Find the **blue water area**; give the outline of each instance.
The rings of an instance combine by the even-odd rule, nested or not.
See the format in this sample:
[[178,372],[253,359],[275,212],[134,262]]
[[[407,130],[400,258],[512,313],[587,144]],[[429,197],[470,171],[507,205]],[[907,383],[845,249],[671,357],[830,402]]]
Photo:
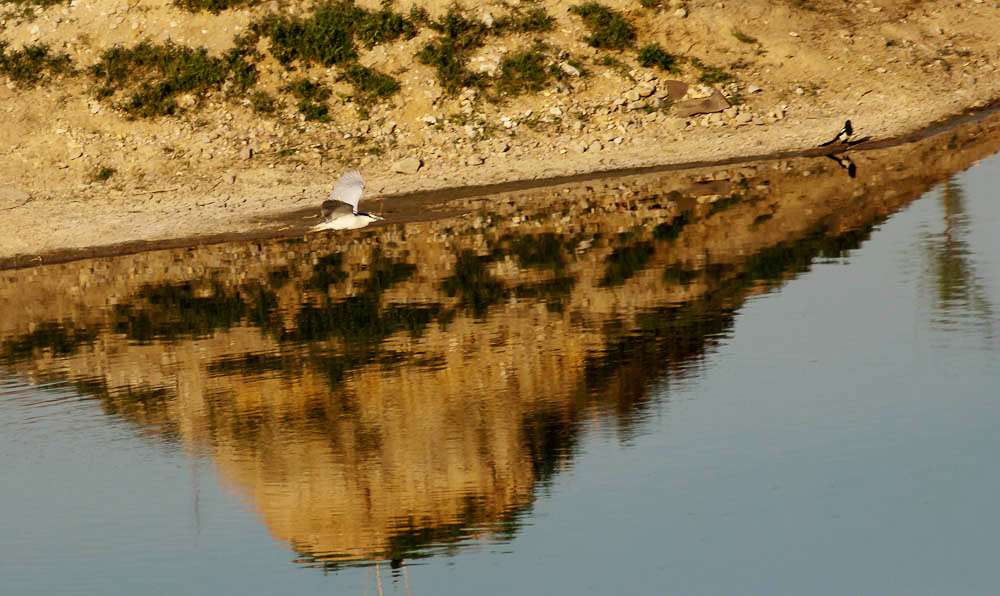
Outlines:
[[[402,307],[341,306],[337,316],[375,317],[364,335],[328,331],[312,338],[269,331],[270,347],[240,361],[219,359],[202,368],[231,391],[202,392],[201,406],[184,397],[194,390],[164,383],[140,414],[121,407],[108,372],[100,390],[72,364],[76,348],[19,351],[18,337],[8,337],[0,397],[0,589],[3,594],[411,593],[416,594],[988,594],[997,591],[1000,524],[993,507],[1000,488],[996,459],[1000,449],[1000,200],[1000,159],[994,155],[870,225],[858,245],[837,253],[808,253],[808,263],[727,301],[705,301],[694,324],[703,328],[695,349],[672,345],[670,333],[691,342],[689,326],[676,325],[647,342],[649,325],[665,325],[666,304],[652,304],[630,332],[617,336],[615,316],[596,324],[561,311],[573,282],[551,282],[508,294],[466,258],[477,291],[451,290],[457,314],[440,307],[418,328],[396,321]],[[465,456],[450,472],[400,481],[423,472],[388,461],[407,437],[393,436],[389,421],[429,417],[419,428],[435,428],[437,416],[408,403],[417,397],[380,402],[413,411],[372,411],[362,393],[309,415],[307,426],[293,425],[295,407],[270,404],[279,398],[263,378],[293,384],[326,357],[352,362],[324,376],[333,388],[356,381],[365,369],[390,378],[439,375],[441,388],[455,386],[453,362],[420,346],[453,343],[466,351],[465,367],[492,367],[470,334],[495,322],[498,305],[515,303],[511,296],[570,326],[554,357],[570,357],[588,337],[621,337],[587,360],[584,389],[549,396],[525,382],[502,391],[522,421],[507,429],[486,396],[499,388],[468,389],[440,418],[488,419],[471,433],[490,445],[511,445],[512,457],[488,453],[495,480],[479,480],[467,437],[416,460],[432,468]],[[654,263],[651,240],[631,255],[622,248],[593,287],[621,286]],[[207,334],[156,339],[155,335],[128,343],[211,350]],[[382,269],[381,292],[425,273]],[[31,358],[54,360],[57,374],[31,376],[24,368]],[[365,344],[375,328],[398,343],[373,355]],[[383,499],[395,510],[423,511],[374,523]],[[556,281],[574,275],[565,259],[546,263]],[[149,361],[137,361],[123,376],[152,379]],[[377,282],[358,280],[349,293],[361,301]],[[517,363],[534,357],[526,350],[493,379],[515,376]],[[463,498],[466,509],[434,519],[434,511]],[[457,272],[434,289],[445,294],[467,274]],[[311,404],[325,390],[298,389],[295,397]],[[633,267],[613,282],[608,281],[626,256]],[[511,495],[493,501],[477,482]],[[256,389],[257,406],[233,406]],[[344,438],[375,428],[371,442]],[[94,354],[103,354],[97,335],[86,337]],[[326,465],[298,452],[329,455]],[[225,341],[239,345],[235,322]],[[308,304],[326,304],[320,291]]]

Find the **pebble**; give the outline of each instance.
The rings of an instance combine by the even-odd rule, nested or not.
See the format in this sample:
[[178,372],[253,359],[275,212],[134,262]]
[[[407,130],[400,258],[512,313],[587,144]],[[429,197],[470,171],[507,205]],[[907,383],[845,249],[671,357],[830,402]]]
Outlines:
[[392,167],[393,171],[397,173],[408,174],[416,174],[423,164],[421,160],[415,157],[408,157],[395,162]]
[[579,77],[581,74],[580,70],[570,64],[566,62],[563,62],[558,65],[562,71],[568,75],[574,77]]

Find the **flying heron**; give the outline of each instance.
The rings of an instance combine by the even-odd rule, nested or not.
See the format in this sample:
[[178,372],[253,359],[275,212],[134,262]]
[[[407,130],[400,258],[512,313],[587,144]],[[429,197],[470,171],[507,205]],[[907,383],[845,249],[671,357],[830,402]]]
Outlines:
[[358,206],[364,190],[364,182],[359,170],[352,170],[339,177],[329,198],[321,204],[321,214],[323,222],[313,227],[310,231],[356,229],[364,227],[375,221],[384,220],[381,216],[358,211]]

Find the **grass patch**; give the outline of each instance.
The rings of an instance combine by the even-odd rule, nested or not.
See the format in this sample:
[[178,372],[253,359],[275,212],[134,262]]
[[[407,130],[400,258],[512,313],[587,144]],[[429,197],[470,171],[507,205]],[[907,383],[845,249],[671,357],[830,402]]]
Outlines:
[[556,20],[549,15],[543,7],[531,7],[524,11],[519,7],[515,7],[511,15],[497,21],[494,25],[494,29],[498,32],[542,32],[551,30]]
[[463,87],[484,87],[487,79],[484,75],[470,71],[466,66],[470,52],[484,44],[488,29],[482,22],[466,18],[462,9],[456,5],[452,5],[445,16],[439,21],[428,22],[428,26],[440,34],[437,38],[429,42],[418,52],[417,57],[421,62],[436,69],[439,83],[447,93],[454,94]]
[[292,82],[281,88],[282,91],[290,93],[299,100],[297,107],[307,120],[326,122],[330,120],[329,115],[329,108],[325,102],[332,95],[332,91],[325,85],[303,78]]
[[217,14],[224,10],[235,8],[242,8],[252,6],[259,4],[262,0],[174,0],[174,5],[192,12],[208,11]]
[[500,72],[495,84],[498,94],[516,96],[526,92],[537,92],[542,90],[548,82],[551,74],[551,68],[546,57],[537,48],[508,55],[504,57],[500,65]]
[[379,99],[386,99],[399,91],[400,85],[396,79],[371,68],[366,67],[359,64],[352,64],[340,75],[339,79],[346,80],[354,86],[356,93],[355,101],[363,105],[369,105]]
[[354,28],[361,20],[364,11],[345,1],[321,4],[310,18],[293,18],[272,14],[251,25],[250,29],[255,35],[268,37],[271,42],[271,53],[285,68],[291,68],[293,62],[298,61],[303,65],[318,63],[328,67],[355,61],[358,55],[354,38]]
[[70,57],[65,54],[53,54],[46,44],[23,45],[21,50],[7,51],[8,43],[0,40],[0,73],[7,75],[12,81],[25,86],[33,86],[45,79],[57,74],[72,74],[74,71]]
[[239,89],[247,89],[256,79],[256,68],[246,61],[246,52],[234,49],[222,57],[210,57],[204,47],[195,49],[168,42],[158,46],[146,41],[131,48],[115,47],[104,52],[99,62],[90,68],[90,72],[101,83],[97,90],[98,97],[107,97],[138,84],[138,88],[116,107],[125,111],[131,116],[154,117],[173,114],[179,111],[177,95],[190,92],[199,103],[207,92],[220,89],[225,81],[231,78]]
[[277,108],[277,100],[269,95],[268,93],[261,91],[257,91],[250,95],[251,106],[256,113],[273,114]]
[[698,79],[701,83],[709,85],[716,83],[720,83],[729,81],[733,78],[732,75],[720,67],[705,64],[696,58],[691,58],[691,64],[700,69],[701,73]]
[[366,48],[370,48],[378,44],[391,42],[401,37],[409,39],[416,35],[417,29],[413,20],[407,19],[401,15],[384,8],[376,12],[370,12],[362,11],[355,32],[358,39]]
[[677,65],[677,58],[664,50],[656,43],[644,45],[637,53],[638,64],[644,67],[651,67],[655,66],[665,71],[672,72],[677,72],[679,69]]
[[634,29],[621,13],[596,2],[587,2],[583,4],[570,7],[570,12],[580,16],[590,31],[590,35],[587,39],[588,44],[596,48],[623,50],[630,46],[636,35]]
[[732,36],[739,41],[743,43],[752,44],[757,43],[757,39],[744,33],[737,28],[733,28],[731,32]]
[[640,0],[640,5],[644,8],[648,9],[652,9],[659,8],[662,4],[661,0]]
[[105,182],[110,179],[113,175],[117,173],[116,169],[109,167],[104,166],[96,169],[92,175],[92,181],[97,182]]

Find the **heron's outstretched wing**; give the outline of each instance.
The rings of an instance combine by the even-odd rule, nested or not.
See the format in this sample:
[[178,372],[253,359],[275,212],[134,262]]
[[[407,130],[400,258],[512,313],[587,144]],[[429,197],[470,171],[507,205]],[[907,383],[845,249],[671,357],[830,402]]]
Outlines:
[[330,197],[330,199],[348,204],[356,211],[360,200],[363,194],[364,184],[362,177],[358,170],[351,170],[340,177],[336,183]]
[[347,215],[352,215],[356,209],[350,205],[351,204],[336,200],[325,200],[321,206],[321,215],[324,220],[327,221]]

